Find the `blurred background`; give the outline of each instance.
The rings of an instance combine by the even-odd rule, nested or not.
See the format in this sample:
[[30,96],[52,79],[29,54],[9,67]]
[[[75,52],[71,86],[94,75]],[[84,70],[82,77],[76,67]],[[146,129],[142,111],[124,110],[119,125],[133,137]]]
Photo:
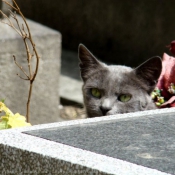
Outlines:
[[162,56],[163,51],[164,52],[168,50],[164,47],[167,45],[173,40],[175,33],[175,1],[171,0],[166,1],[164,0],[137,0],[133,1],[127,0],[54,0],[16,0],[23,11],[26,17],[50,27],[61,32],[62,36],[62,44],[63,48],[77,52],[78,43],[83,43],[100,59],[118,64],[124,64],[132,66],[136,66],[144,60],[156,55]]

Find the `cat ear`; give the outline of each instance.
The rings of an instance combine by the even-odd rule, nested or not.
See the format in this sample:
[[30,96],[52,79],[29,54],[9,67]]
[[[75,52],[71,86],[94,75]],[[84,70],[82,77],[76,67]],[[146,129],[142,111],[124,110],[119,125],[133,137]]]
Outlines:
[[146,90],[147,88],[148,93],[151,93],[155,87],[155,86],[157,83],[157,82],[162,70],[162,62],[160,57],[156,56],[157,57],[153,57],[148,60],[139,66],[135,69],[135,72],[137,76],[138,77],[144,82],[145,82],[147,86]]
[[102,67],[102,65],[88,49],[82,44],[80,44],[78,50],[80,62],[79,66],[79,68],[80,66],[81,76],[84,81],[86,81],[86,80],[91,73],[100,68],[101,65]]

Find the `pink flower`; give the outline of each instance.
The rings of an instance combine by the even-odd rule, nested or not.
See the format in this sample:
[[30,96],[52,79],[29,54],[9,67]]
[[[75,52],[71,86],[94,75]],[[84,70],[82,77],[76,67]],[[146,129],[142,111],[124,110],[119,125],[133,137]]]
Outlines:
[[[175,58],[164,53],[163,55],[162,64],[162,71],[158,81],[157,86],[160,90],[161,88],[161,95],[165,98],[166,102],[161,105],[161,107],[175,107],[175,89],[173,89],[175,84]],[[175,42],[174,40],[173,46],[171,52],[172,50],[175,54]]]

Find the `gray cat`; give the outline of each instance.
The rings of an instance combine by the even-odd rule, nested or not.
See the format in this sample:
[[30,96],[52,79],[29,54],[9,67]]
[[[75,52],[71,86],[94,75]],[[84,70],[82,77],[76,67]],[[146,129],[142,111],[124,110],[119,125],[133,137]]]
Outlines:
[[83,90],[84,103],[87,113],[87,117],[94,117],[110,115],[121,113],[126,113],[145,110],[156,109],[156,107],[151,98],[150,94],[154,89],[161,72],[162,68],[162,63],[160,57],[155,57],[151,58],[145,62],[135,69],[125,66],[118,65],[114,66],[114,65],[109,66],[99,61],[84,45],[80,44],[79,47],[80,70],[82,79],[84,83],[82,90]]

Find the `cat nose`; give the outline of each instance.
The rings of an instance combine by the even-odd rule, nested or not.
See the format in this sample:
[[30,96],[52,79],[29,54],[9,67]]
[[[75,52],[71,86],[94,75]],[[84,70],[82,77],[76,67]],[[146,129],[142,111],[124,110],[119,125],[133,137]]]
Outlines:
[[111,108],[103,107],[101,105],[100,109],[104,117],[106,115],[107,113],[107,112],[111,110]]

